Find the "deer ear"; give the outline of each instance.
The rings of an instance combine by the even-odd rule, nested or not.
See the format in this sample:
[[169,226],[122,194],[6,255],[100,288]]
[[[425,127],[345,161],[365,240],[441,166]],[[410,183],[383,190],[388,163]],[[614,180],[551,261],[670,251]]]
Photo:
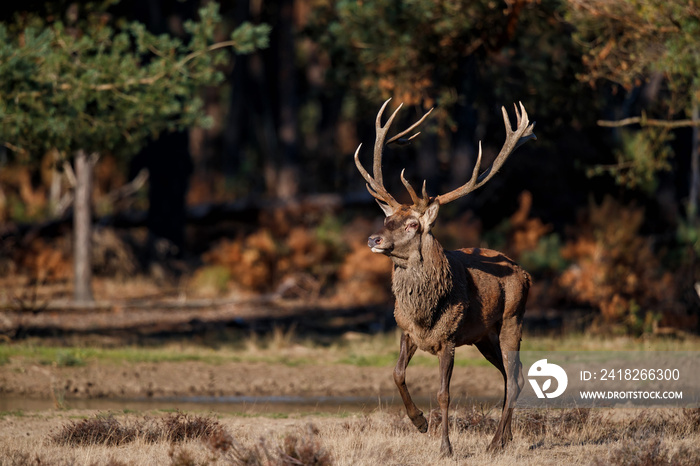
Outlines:
[[394,209],[389,205],[382,202],[377,199],[375,199],[377,203],[385,214],[386,218],[394,214]]
[[427,227],[432,227],[436,221],[439,210],[440,205],[438,201],[433,201],[428,207],[423,215],[422,219],[424,223]]

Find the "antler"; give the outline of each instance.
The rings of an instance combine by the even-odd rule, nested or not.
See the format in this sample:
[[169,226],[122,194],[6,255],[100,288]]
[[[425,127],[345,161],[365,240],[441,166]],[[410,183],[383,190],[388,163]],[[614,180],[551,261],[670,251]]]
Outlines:
[[[354,156],[355,163],[359,171],[367,183],[367,188],[371,195],[380,202],[389,206],[392,210],[396,210],[401,204],[394,199],[384,187],[381,163],[382,159],[383,147],[393,142],[407,143],[416,137],[420,132],[414,134],[407,138],[403,137],[412,131],[423,122],[432,111],[432,108],[426,113],[416,122],[408,128],[392,137],[385,143],[386,135],[393,121],[403,104],[400,104],[387,121],[385,125],[381,125],[381,118],[386,107],[391,99],[387,99],[377,114],[375,125],[376,133],[374,148],[373,175],[375,176],[370,176],[359,161],[359,153],[362,145],[358,146]],[[402,171],[401,180],[409,192],[414,203],[417,206],[425,201],[426,207],[428,198],[424,182],[423,189],[423,199],[419,198],[404,176]]]
[[[442,205],[453,201],[466,195],[482,186],[492,178],[515,149],[529,140],[537,138],[533,131],[536,122],[530,124],[527,113],[521,101],[519,110],[515,104],[515,111],[517,119],[515,131],[513,129],[506,110],[503,106],[502,110],[506,132],[506,140],[501,150],[491,166],[479,175],[482,155],[482,147],[480,142],[477,160],[470,180],[462,186],[450,192],[432,198],[427,194],[425,180],[423,184],[420,197],[404,176],[405,169],[401,173],[401,180],[408,192],[413,202],[412,209],[423,213],[434,199]],[[367,183],[367,188],[371,195],[381,203],[386,204],[394,212],[401,204],[392,197],[384,187],[381,162],[384,146],[396,141],[406,143],[419,135],[420,131],[407,138],[403,137],[421,124],[432,111],[432,108],[427,112],[416,122],[408,128],[390,139],[385,143],[387,132],[403,103],[393,112],[383,127],[381,123],[381,118],[386,107],[391,99],[387,99],[377,114],[375,125],[376,137],[374,146],[373,177],[366,171],[359,160],[360,145],[354,155],[356,166]]]
[[531,139],[536,139],[536,135],[533,132],[535,121],[530,125],[527,113],[522,103],[519,101],[520,109],[515,104],[515,111],[517,119],[516,129],[513,131],[506,109],[502,106],[502,111],[507,134],[505,142],[501,150],[491,166],[480,175],[478,174],[481,166],[482,148],[479,141],[479,151],[476,163],[471,179],[464,185],[448,193],[437,196],[436,200],[442,205],[448,203],[464,196],[482,186],[495,175],[512,152],[518,147]]

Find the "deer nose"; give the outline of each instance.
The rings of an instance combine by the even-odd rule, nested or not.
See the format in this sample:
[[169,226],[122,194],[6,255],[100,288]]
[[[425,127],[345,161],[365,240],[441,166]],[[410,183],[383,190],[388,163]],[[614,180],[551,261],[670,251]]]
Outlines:
[[382,242],[382,240],[381,236],[372,236],[368,238],[368,245],[370,248],[374,248],[379,246]]

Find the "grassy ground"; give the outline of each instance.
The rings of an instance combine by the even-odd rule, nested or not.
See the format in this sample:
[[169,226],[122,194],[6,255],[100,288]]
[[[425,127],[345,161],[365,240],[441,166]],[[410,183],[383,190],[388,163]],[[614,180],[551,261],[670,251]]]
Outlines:
[[[235,335],[228,338],[222,337],[217,341],[205,345],[182,340],[145,346],[88,346],[81,342],[53,344],[37,339],[0,344],[0,364],[5,364],[12,360],[20,360],[28,364],[62,366],[79,366],[91,363],[109,364],[120,363],[201,362],[211,364],[220,364],[226,362],[245,362],[283,364],[291,366],[306,365],[335,364],[374,367],[392,367],[398,356],[399,336],[397,332],[373,335],[348,333],[342,338],[327,342],[300,336],[291,331],[276,330],[268,335]],[[455,363],[457,367],[484,366],[490,365],[473,346],[459,349]],[[410,364],[418,366],[434,366],[436,358],[426,353],[418,353]]]
[[[304,365],[333,364],[376,367],[392,367],[398,356],[399,332],[371,335],[349,333],[343,337],[329,342],[297,335],[292,331],[277,329],[268,335],[260,336],[254,334],[222,336],[206,343],[182,340],[138,346],[89,345],[83,342],[48,343],[40,338],[0,343],[0,365],[6,364],[13,359],[32,364],[59,366],[80,366],[90,363],[109,364],[120,363],[201,362],[209,364],[220,364],[226,362],[252,362],[282,364],[291,366]],[[700,338],[666,338],[662,337],[634,338],[625,336],[615,337],[593,337],[588,335],[578,334],[564,338],[535,336],[524,336],[521,351],[700,351]],[[491,366],[473,346],[466,346],[456,349],[455,367]],[[426,353],[418,352],[411,361],[412,366],[436,366],[436,358]]]

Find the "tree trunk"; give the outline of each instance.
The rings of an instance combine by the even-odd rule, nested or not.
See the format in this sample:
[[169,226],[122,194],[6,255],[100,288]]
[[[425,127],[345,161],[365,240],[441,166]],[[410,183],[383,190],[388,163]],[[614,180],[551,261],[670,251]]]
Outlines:
[[279,141],[280,161],[278,166],[276,196],[283,199],[296,196],[299,185],[299,170],[297,157],[298,133],[297,113],[298,109],[295,70],[294,0],[282,0],[279,4],[279,24],[278,28],[279,38],[277,49],[278,75],[278,84],[279,96],[278,100],[279,116],[278,135]]
[[[696,221],[698,213],[697,209],[698,199],[700,192],[700,146],[699,135],[700,129],[696,124],[692,129],[691,162],[691,182],[688,206],[688,215],[690,220]],[[693,122],[697,122],[700,118],[700,103],[694,101],[692,109],[692,118]]]
[[[149,244],[147,262],[152,262],[174,257],[181,257],[185,248],[186,197],[189,185],[189,179],[193,171],[193,164],[189,151],[189,135],[184,130],[170,133],[164,133],[157,139],[148,143],[146,147],[132,160],[131,170],[134,177],[143,168],[147,169],[149,174],[148,197],[149,202],[148,219]],[[155,246],[166,239],[168,248],[162,249]]]
[[75,188],[73,226],[74,224],[74,300],[78,303],[88,303],[94,301],[91,286],[92,273],[91,264],[91,197],[94,161],[82,149],[75,154],[75,168],[76,184]]
[[[235,187],[237,195],[255,191],[256,180],[250,179],[244,171],[246,159],[245,144],[251,144],[251,140],[254,136],[252,127],[256,105],[252,97],[253,87],[250,76],[251,70],[251,61],[249,55],[237,55],[229,79],[230,90],[228,114],[223,131],[223,166],[224,174],[230,181],[235,180],[241,185]],[[240,0],[235,2],[232,19],[234,24],[241,24],[250,20],[250,5],[248,0]],[[248,170],[255,172],[257,167],[254,162],[247,161],[251,165]],[[201,169],[201,165],[196,168]]]

